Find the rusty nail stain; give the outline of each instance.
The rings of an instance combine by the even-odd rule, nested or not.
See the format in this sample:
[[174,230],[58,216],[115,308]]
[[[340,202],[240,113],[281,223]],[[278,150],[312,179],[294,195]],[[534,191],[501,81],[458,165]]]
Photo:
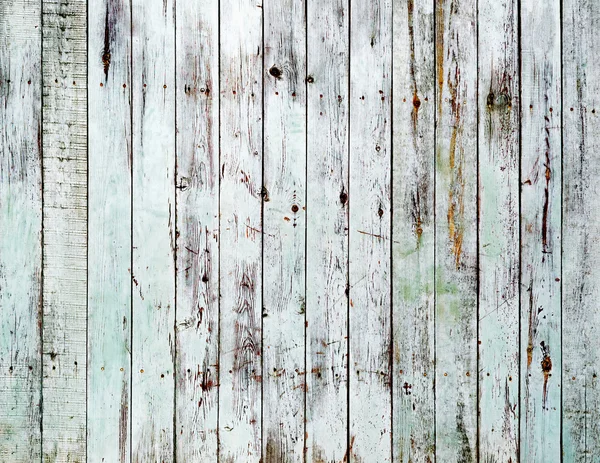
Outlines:
[[103,87],[103,83],[100,83],[100,87]]
[[144,370],[142,369],[140,369],[140,373],[144,373]]
[[123,84],[123,88],[126,88],[126,84]]
[[166,83],[164,86],[163,84],[163,88],[166,89],[167,87]]
[[297,213],[299,209],[297,205],[294,204],[291,208],[292,212]]
[[309,75],[306,80],[308,84],[309,83],[314,83],[314,77],[310,75]]

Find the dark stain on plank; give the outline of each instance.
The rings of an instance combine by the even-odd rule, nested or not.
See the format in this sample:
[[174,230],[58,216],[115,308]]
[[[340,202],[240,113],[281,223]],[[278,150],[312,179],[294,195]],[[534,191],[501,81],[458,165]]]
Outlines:
[[545,180],[546,182],[544,192],[544,199],[542,217],[542,245],[544,253],[550,252],[548,246],[548,227],[549,205],[549,190],[551,178],[550,155],[549,127],[550,123],[549,118],[545,115]]
[[123,381],[122,385],[120,409],[119,426],[119,453],[121,462],[125,462],[128,449],[128,435],[129,437],[128,429],[129,407],[129,385],[127,381]]
[[544,378],[542,399],[542,403],[545,408],[547,401],[547,393],[548,383],[552,368],[552,361],[550,355],[550,351],[549,346],[542,341],[540,344],[542,352],[543,357],[541,363],[541,367]]
[[106,11],[105,21],[104,42],[104,47],[103,51],[102,60],[105,77],[105,81],[109,80],[108,79],[108,74],[111,62],[111,51],[110,47],[111,39],[111,24],[109,20],[110,15],[109,12],[109,5],[107,2]]

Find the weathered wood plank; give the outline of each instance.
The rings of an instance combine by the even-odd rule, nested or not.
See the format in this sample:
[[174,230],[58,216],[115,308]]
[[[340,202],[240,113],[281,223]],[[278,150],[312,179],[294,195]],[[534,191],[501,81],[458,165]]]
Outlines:
[[133,172],[132,275],[133,286],[132,353],[132,462],[158,461],[170,463],[174,459],[173,436],[174,409],[175,237],[175,56],[174,2],[167,0],[133,0],[132,5],[132,67],[133,142],[132,165]]
[[218,233],[219,193],[219,150],[218,1],[200,2],[176,2],[177,118],[177,194],[177,233],[176,392],[176,414],[175,418],[176,454],[178,461],[213,462],[217,454],[218,384],[219,264]]
[[304,0],[283,0],[264,3],[264,45],[265,49],[264,86],[264,180],[265,196],[263,226],[264,249],[263,254],[263,344],[264,348],[262,432],[263,460],[267,463],[304,462],[305,372],[305,311],[306,161],[306,24]]
[[477,22],[477,1],[467,0],[458,5],[451,1],[441,1],[436,3],[436,199],[436,425],[436,459],[446,462],[477,462],[477,303],[478,291],[477,268]]
[[220,323],[219,454],[220,462],[258,462],[261,458],[262,323],[262,161],[263,151],[262,130],[263,48],[262,33],[263,23],[262,2],[247,0],[222,0],[220,6],[220,115],[221,119],[220,214]]
[[42,310],[41,302],[42,238],[41,88],[41,5],[39,1],[22,0],[0,2],[0,126],[2,131],[0,135],[0,461],[27,463],[41,459],[41,393],[42,355],[41,332]]
[[434,10],[432,1],[410,0],[394,3],[393,18],[393,203],[392,277],[393,325],[393,417],[394,461],[404,462],[417,461],[434,461],[435,446],[434,355],[434,93],[435,89],[434,46]]
[[131,370],[131,183],[131,14],[129,2],[106,0],[90,0],[88,4],[89,12],[88,102],[89,128],[88,142],[89,192],[88,301],[88,410],[87,432],[88,462],[130,462]]
[[[563,242],[562,325],[563,385],[562,438],[563,462],[600,462],[600,382],[597,377],[600,372],[600,340],[598,333],[600,318],[598,311],[600,267],[600,247],[597,243],[600,226],[597,213],[600,200],[600,159],[598,155],[600,148],[600,71],[598,63],[600,3],[589,0],[563,0],[562,5],[562,46],[563,72],[562,77],[563,125]],[[558,352],[553,348],[552,356]]]
[[519,412],[519,174],[519,108],[518,3],[512,0],[503,3],[493,0],[479,0],[479,81],[478,85],[479,125],[479,296],[479,391],[480,399],[479,434],[480,456],[483,461],[518,461],[519,434],[518,430]]
[[86,27],[87,19],[86,2],[82,0],[43,0],[43,176],[44,205],[43,294],[43,458],[55,462],[83,462],[86,458],[86,373],[87,243],[87,50]]
[[348,143],[349,103],[347,96],[349,83],[349,8],[347,0],[307,0],[307,207],[306,318],[307,333],[306,362],[306,461],[342,461],[347,455],[348,339],[348,189],[349,161]]
[[561,84],[560,1],[537,2],[532,0],[523,0],[521,4],[521,96],[520,107],[522,141],[521,164],[521,340],[521,387],[520,462],[561,462],[561,281],[561,116]]
[[350,98],[349,259],[349,296],[350,300],[349,319],[349,384],[349,414],[350,458],[359,461],[367,460],[382,462],[391,461],[392,426],[391,393],[392,372],[391,281],[391,150],[392,5],[390,0],[375,0],[369,3],[351,2],[350,73],[351,79],[350,94],[341,91],[340,99]]

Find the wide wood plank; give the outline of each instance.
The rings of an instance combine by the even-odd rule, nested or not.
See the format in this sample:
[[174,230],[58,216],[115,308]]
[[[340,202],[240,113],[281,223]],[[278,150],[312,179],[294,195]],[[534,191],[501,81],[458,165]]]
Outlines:
[[89,168],[88,313],[88,411],[87,432],[88,462],[130,462],[131,384],[131,209],[131,15],[129,3],[109,0],[89,0],[88,43],[89,48],[88,71],[89,84],[88,95],[89,106],[88,162]]
[[264,349],[263,372],[263,404],[262,408],[263,462],[304,462],[305,372],[305,327],[306,309],[305,294],[306,178],[306,36],[305,0],[282,0],[277,2],[266,2],[264,6],[264,45],[265,49],[264,84],[264,155],[263,282],[263,341]]
[[347,457],[348,339],[348,239],[349,147],[348,143],[349,105],[348,97],[349,75],[349,4],[347,0],[307,0],[307,224],[306,301],[306,389],[306,461],[340,461]]
[[42,346],[41,342],[42,300],[41,278],[42,264],[42,198],[41,107],[41,5],[40,1],[22,0],[18,1],[4,1],[0,3],[0,126],[2,131],[0,135],[0,461],[23,463],[41,460],[41,398]]
[[521,201],[520,205],[521,227],[521,389],[520,462],[561,462],[561,195],[561,110],[560,1],[539,2],[526,0],[521,3],[521,124],[522,142],[521,165]]
[[218,442],[217,423],[219,370],[218,366],[219,306],[218,294],[219,282],[218,215],[219,205],[219,124],[218,29],[218,1],[204,2],[176,2],[177,139],[177,186],[176,201],[177,273],[175,429],[177,461],[211,462],[216,460]]
[[519,435],[519,264],[519,108],[518,2],[513,0],[502,3],[495,0],[479,0],[479,49],[478,84],[479,129],[478,133],[479,155],[479,372],[479,432],[480,458],[484,461],[518,461]]
[[350,387],[349,412],[350,459],[383,462],[391,461],[392,426],[391,393],[392,374],[391,309],[391,147],[392,8],[390,0],[375,0],[367,3],[351,2],[350,72],[351,78],[350,95],[342,91],[339,99],[350,99],[349,262],[349,344],[349,381]]
[[[563,383],[562,438],[563,462],[600,462],[600,358],[600,316],[597,303],[600,297],[600,247],[597,242],[600,226],[597,207],[600,202],[600,157],[600,81],[598,55],[600,44],[597,27],[600,20],[600,3],[590,0],[563,0],[562,5],[562,23],[563,41],[562,46],[563,72],[562,77],[563,125],[563,237],[562,348],[563,362],[562,379]],[[552,362],[557,351],[552,349]],[[550,384],[557,382],[553,375]]]
[[263,153],[262,130],[263,52],[262,32],[263,24],[262,2],[247,0],[222,0],[220,4],[220,121],[221,150],[220,183],[220,286],[221,306],[220,310],[219,453],[221,462],[258,462],[261,458],[262,325],[262,199],[263,195],[262,162]]
[[434,46],[434,10],[432,1],[395,2],[393,12],[393,150],[392,273],[393,329],[393,449],[394,461],[404,462],[421,461],[434,461],[435,446],[434,355],[434,96],[435,89]]
[[175,344],[174,334],[175,314],[175,52],[174,1],[152,0],[133,0],[132,5],[132,68],[133,141],[132,164],[133,173],[132,272],[133,291],[132,346],[132,462],[158,461],[167,463],[174,460],[174,366]]
[[477,1],[462,1],[458,9],[453,1],[437,1],[436,12],[436,198],[436,297],[436,459],[446,462],[477,462],[477,304],[478,290],[477,267],[477,120]]
[[87,274],[87,50],[86,29],[87,19],[86,2],[82,0],[43,0],[43,193],[44,197],[43,302],[43,458],[55,462],[84,462],[86,457]]

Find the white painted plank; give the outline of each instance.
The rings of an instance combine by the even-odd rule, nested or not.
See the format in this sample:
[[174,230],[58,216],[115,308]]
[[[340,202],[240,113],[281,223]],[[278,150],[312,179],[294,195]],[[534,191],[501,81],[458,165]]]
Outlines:
[[437,2],[436,19],[436,181],[436,405],[436,459],[449,462],[477,461],[477,302],[478,292],[477,269],[477,56],[477,1],[469,0],[461,3],[458,9],[452,1]]
[[347,0],[307,0],[307,196],[306,343],[306,461],[340,461],[347,457],[348,337],[348,193],[349,158],[348,143],[349,103],[348,99],[349,73],[349,4]]
[[219,460],[225,462],[259,462],[261,457],[262,308],[262,285],[261,264],[262,242],[262,119],[263,51],[262,32],[263,22],[262,3],[249,0],[222,0],[220,6],[220,101],[221,132],[220,235],[220,319]]
[[87,103],[86,99],[87,77],[86,2],[82,0],[57,1],[43,0],[43,187],[44,193],[43,308],[43,458],[55,462],[83,462],[86,458],[86,363],[87,261]]
[[390,0],[375,0],[369,3],[351,2],[350,71],[351,80],[350,93],[340,92],[341,99],[349,98],[350,102],[349,261],[350,302],[349,315],[349,375],[350,382],[349,413],[350,459],[384,462],[391,461],[392,426],[391,393],[392,374],[391,309],[391,150],[392,5]]
[[176,414],[175,418],[176,456],[178,461],[211,462],[216,460],[218,441],[217,425],[218,413],[218,344],[219,305],[218,296],[219,280],[218,218],[219,208],[219,150],[218,1],[200,3],[176,2],[177,120],[177,213],[177,282],[176,343]]
[[87,430],[88,462],[130,462],[131,368],[131,156],[131,14],[129,3],[118,4],[109,0],[90,0],[88,4],[89,11],[88,38],[89,119],[88,152],[89,181],[88,314],[88,415]]
[[305,311],[306,159],[306,38],[305,0],[283,0],[276,2],[266,2],[264,6],[264,44],[265,48],[264,85],[264,182],[265,194],[263,228],[264,249],[263,254],[263,343],[264,349],[263,372],[263,410],[262,414],[263,460],[267,463],[304,462],[305,372]]
[[23,463],[41,459],[41,373],[42,369],[41,320],[42,219],[41,156],[41,5],[39,1],[25,0],[0,2],[0,126],[2,131],[0,135],[0,461]]
[[600,358],[600,315],[598,311],[600,267],[600,247],[597,242],[600,226],[597,207],[600,202],[600,185],[598,181],[600,174],[600,81],[598,59],[600,44],[598,25],[600,18],[600,3],[592,0],[563,0],[562,5],[562,46],[563,72],[562,77],[563,125],[563,240],[562,343],[563,365],[562,377],[563,385],[562,438],[563,462],[600,462]]
[[526,0],[521,2],[521,123],[522,143],[521,166],[521,359],[521,387],[520,462],[557,462],[561,461],[561,263],[561,82],[560,1],[537,2]]
[[132,398],[132,462],[158,461],[169,462],[174,460],[173,435],[174,408],[175,238],[175,53],[174,1],[152,0],[133,0],[132,5],[132,59],[133,151],[132,155],[133,183],[133,258],[132,275],[133,281]]
[[480,456],[483,461],[518,461],[519,435],[518,431],[519,411],[519,166],[519,107],[518,4],[513,0],[502,3],[494,0],[479,0],[479,93],[478,97],[479,115],[479,312],[479,389],[480,399],[479,434]]
[[393,12],[393,178],[392,296],[393,306],[393,449],[394,461],[407,463],[413,461],[433,461],[435,452],[434,351],[434,94],[435,90],[434,17],[433,1],[395,1]]

